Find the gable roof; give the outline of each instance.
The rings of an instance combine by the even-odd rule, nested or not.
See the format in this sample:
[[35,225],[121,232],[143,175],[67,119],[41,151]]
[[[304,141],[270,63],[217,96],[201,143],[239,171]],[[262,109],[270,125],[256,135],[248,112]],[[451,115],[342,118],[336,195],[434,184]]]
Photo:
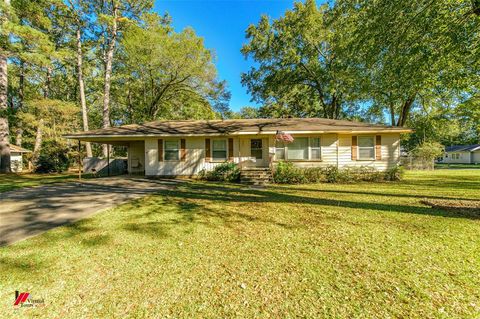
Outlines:
[[360,122],[341,120],[336,120],[321,118],[282,118],[280,119],[244,119],[222,120],[191,120],[169,121],[157,121],[140,124],[134,124],[104,129],[100,129],[84,132],[74,133],[64,136],[68,138],[97,137],[116,137],[161,136],[178,135],[191,136],[214,135],[225,135],[230,134],[234,135],[249,134],[274,134],[278,131],[283,131],[291,133],[334,132],[354,133],[383,132],[390,132],[407,133],[413,130],[406,128]]
[[26,153],[30,153],[31,151],[16,145],[12,144],[10,144],[10,152]]
[[446,152],[472,152],[478,150],[480,150],[480,144],[473,144],[471,145],[459,145],[447,146],[445,149]]

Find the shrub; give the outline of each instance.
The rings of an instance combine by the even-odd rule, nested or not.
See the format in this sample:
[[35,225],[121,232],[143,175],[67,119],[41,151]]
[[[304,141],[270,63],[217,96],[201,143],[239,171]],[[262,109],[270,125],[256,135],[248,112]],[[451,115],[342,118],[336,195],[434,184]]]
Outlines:
[[236,182],[240,180],[240,170],[236,164],[232,162],[225,162],[218,165],[211,171],[207,171],[203,170],[199,172],[199,178],[202,179],[212,181],[219,181]]
[[35,172],[42,173],[50,173],[54,172],[59,173],[67,170],[70,164],[69,149],[64,145],[56,141],[48,141],[43,144],[41,152],[36,163]]
[[444,147],[439,143],[434,141],[424,141],[424,142],[416,146],[412,151],[413,155],[417,157],[422,158],[428,161],[432,161],[432,162],[438,157],[442,155],[444,151]]
[[394,167],[386,171],[384,175],[385,180],[390,181],[398,181],[402,179],[404,174],[404,170],[403,167],[397,166]]
[[312,183],[326,182],[325,172],[325,168],[316,167],[312,167],[308,168],[304,168],[303,171],[305,182]]
[[341,175],[337,167],[335,166],[327,166],[324,170],[325,174],[325,178],[326,182],[330,183],[334,183],[338,181],[341,177]]
[[273,176],[274,183],[285,184],[296,184],[303,183],[307,182],[304,172],[302,169],[296,167],[290,162],[279,162],[275,169]]
[[391,181],[397,181],[401,179],[403,175],[403,171],[399,167],[395,167],[385,172],[379,171],[374,168],[366,166],[356,167],[348,167],[339,170],[337,167],[332,165],[321,168],[316,167],[306,168],[301,168],[295,167],[293,163],[289,162],[280,162],[277,166],[274,175],[274,182],[282,184],[316,183],[323,182],[332,183],[336,183],[340,182],[344,183],[365,181],[372,182],[377,182],[386,180]]

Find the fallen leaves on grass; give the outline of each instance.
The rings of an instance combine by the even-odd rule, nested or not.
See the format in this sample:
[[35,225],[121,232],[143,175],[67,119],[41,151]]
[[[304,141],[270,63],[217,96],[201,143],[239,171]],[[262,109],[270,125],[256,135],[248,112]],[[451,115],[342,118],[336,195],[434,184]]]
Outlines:
[[480,201],[462,200],[455,200],[433,199],[425,199],[420,202],[435,209],[436,208],[463,215],[476,218],[480,218]]

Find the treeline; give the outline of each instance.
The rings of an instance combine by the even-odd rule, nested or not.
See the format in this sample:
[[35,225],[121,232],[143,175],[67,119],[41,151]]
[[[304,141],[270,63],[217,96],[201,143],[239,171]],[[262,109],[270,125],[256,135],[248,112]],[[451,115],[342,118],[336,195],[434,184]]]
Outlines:
[[258,109],[249,107],[240,110],[240,117],[322,117],[336,119],[345,118],[384,123],[396,126],[410,126],[416,130],[404,144],[410,147],[429,139],[446,144],[480,143],[480,1],[470,0],[434,0],[402,1],[338,0],[333,3],[319,6],[312,0],[294,3],[294,8],[275,20],[263,15],[258,23],[249,27],[246,32],[248,41],[242,48],[243,55],[257,63],[250,70],[242,75],[242,81],[257,102],[263,106]]
[[[9,171],[9,151],[8,142],[33,149],[32,161],[34,166],[44,152],[67,153],[69,149],[66,140],[61,138],[62,134],[78,130],[86,130],[158,119],[208,119],[227,116],[229,96],[225,82],[218,79],[212,52],[205,47],[202,39],[191,28],[176,33],[171,26],[171,18],[167,15],[160,15],[152,11],[153,0],[0,0],[0,140],[1,172]],[[87,143],[85,151],[87,156],[106,154],[106,148],[93,147]]]
[[[241,50],[245,57],[255,62],[250,70],[242,75],[242,82],[261,108],[245,107],[237,113],[231,112],[228,106],[230,96],[225,83],[218,78],[212,53],[191,28],[177,33],[171,26],[171,17],[152,12],[153,0],[0,0],[0,172],[9,171],[9,142],[31,148],[33,165],[42,157],[55,157],[47,152],[68,153],[67,141],[60,137],[67,132],[161,119],[207,119],[231,117],[321,117],[386,123],[397,126],[410,126],[416,130],[403,142],[409,149],[427,140],[440,142],[445,145],[476,143],[480,142],[480,0],[438,0],[400,1],[340,0],[320,6],[313,0],[298,2],[280,18],[273,20],[266,16],[246,30],[247,41]],[[86,155],[106,155],[107,150],[85,144]]]

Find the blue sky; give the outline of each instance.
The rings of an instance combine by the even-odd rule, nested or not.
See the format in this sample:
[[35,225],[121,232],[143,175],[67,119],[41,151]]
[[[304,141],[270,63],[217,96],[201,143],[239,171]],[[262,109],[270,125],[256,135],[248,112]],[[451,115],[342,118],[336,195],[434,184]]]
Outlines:
[[255,106],[256,104],[250,101],[251,97],[247,92],[246,88],[241,85],[240,78],[241,73],[248,71],[252,61],[246,61],[240,51],[242,44],[246,42],[245,31],[250,24],[258,22],[262,13],[274,18],[280,17],[288,9],[293,8],[293,0],[171,0],[157,0],[154,9],[160,13],[168,12],[172,16],[174,28],[179,31],[188,26],[193,27],[197,34],[204,38],[206,46],[214,51],[216,56],[216,63],[219,74],[219,78],[227,81],[232,95],[230,107],[237,112],[242,106]]

